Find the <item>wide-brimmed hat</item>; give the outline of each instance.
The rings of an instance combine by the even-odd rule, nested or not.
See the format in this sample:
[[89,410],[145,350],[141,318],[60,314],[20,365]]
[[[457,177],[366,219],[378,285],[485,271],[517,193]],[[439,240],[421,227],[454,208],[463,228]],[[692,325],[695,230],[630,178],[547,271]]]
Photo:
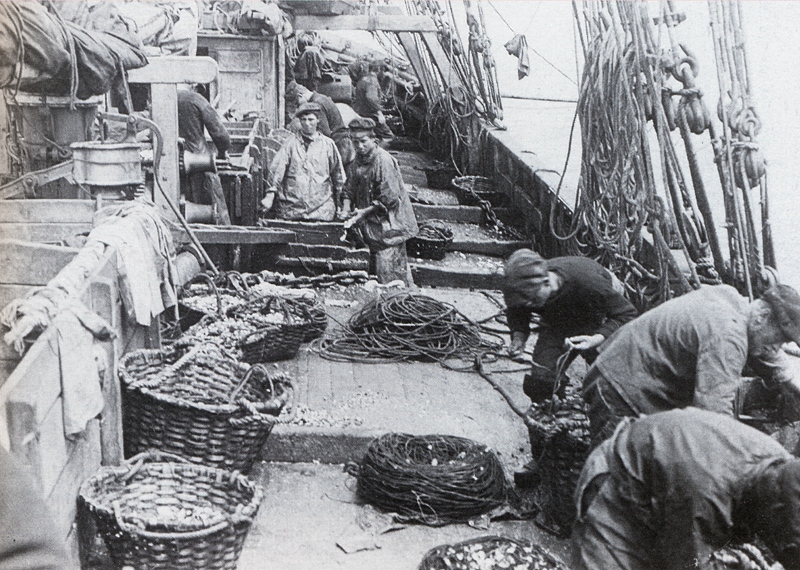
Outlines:
[[296,112],[294,116],[298,118],[304,115],[312,113],[319,117],[321,111],[321,107],[317,104],[308,102],[300,105]]
[[800,345],[800,294],[794,289],[787,285],[779,284],[770,288],[763,294],[762,298],[770,307],[777,323],[779,327],[786,337]]

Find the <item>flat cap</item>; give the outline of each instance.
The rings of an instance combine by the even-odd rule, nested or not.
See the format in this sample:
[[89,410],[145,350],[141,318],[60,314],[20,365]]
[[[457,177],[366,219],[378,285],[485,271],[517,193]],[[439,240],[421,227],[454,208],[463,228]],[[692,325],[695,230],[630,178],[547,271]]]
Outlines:
[[294,116],[299,118],[301,116],[313,113],[319,116],[321,108],[318,104],[314,103],[307,102],[300,105],[296,112]]
[[779,284],[770,288],[763,294],[762,298],[770,307],[777,323],[784,335],[793,341],[800,345],[800,294],[790,286]]
[[351,131],[371,131],[375,129],[376,125],[373,119],[361,117],[357,117],[351,121],[348,126]]

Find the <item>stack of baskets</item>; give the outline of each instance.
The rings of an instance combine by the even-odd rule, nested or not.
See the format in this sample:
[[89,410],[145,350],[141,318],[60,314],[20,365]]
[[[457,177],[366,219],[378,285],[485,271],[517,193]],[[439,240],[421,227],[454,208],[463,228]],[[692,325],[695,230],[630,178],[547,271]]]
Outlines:
[[406,246],[408,255],[417,258],[421,258],[435,260],[440,260],[444,258],[447,249],[453,241],[453,233],[451,229],[442,223],[433,221],[430,221],[420,224],[418,235],[408,240]]
[[500,208],[508,206],[508,198],[504,193],[497,191],[492,181],[488,177],[468,175],[454,178],[451,183],[457,190],[458,198],[462,205],[477,206],[483,201],[487,202],[494,208]]
[[174,455],[152,452],[133,457],[123,466],[102,468],[98,473],[83,483],[80,490],[80,500],[92,514],[108,546],[113,561],[117,567],[132,567],[136,569],[193,570],[197,569],[234,570],[245,540],[263,497],[263,491],[244,475],[207,466],[196,465]]

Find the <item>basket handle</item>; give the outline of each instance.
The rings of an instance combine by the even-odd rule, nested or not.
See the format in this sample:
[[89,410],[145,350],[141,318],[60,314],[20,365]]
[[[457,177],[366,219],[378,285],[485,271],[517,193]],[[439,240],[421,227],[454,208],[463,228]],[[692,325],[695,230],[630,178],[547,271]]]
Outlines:
[[228,271],[226,275],[227,280],[234,289],[241,292],[250,292],[250,287],[241,273],[237,271]]
[[217,314],[220,318],[223,316],[222,307],[222,302],[221,295],[217,286],[213,279],[209,275],[205,273],[199,273],[189,282],[191,283],[199,279],[207,283],[215,295],[217,303]]
[[132,535],[138,535],[148,539],[161,540],[174,540],[181,539],[185,540],[202,538],[215,533],[228,527],[230,523],[229,519],[222,521],[210,527],[193,531],[164,533],[158,532],[148,531],[125,521],[122,516],[119,501],[114,501],[113,506],[114,514],[116,522],[120,529]]
[[149,449],[133,456],[125,461],[125,465],[128,469],[128,473],[122,477],[122,482],[127,482],[140,470],[144,463],[164,461],[165,460],[173,460],[180,463],[191,464],[186,458],[168,452],[155,449]]
[[228,404],[232,404],[241,391],[256,371],[260,371],[268,379],[270,386],[271,394],[275,395],[274,385],[265,366],[259,363],[254,365],[249,368],[244,376],[235,387],[228,399]]

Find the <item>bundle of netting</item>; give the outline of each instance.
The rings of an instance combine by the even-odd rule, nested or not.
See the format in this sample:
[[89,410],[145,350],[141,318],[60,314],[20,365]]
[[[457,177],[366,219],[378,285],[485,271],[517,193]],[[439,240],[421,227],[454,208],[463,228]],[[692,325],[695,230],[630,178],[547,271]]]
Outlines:
[[361,499],[385,511],[396,513],[400,518],[433,526],[466,521],[490,511],[504,503],[506,496],[506,481],[502,466],[496,455],[487,447],[465,438],[438,435],[416,436],[406,434],[390,433],[372,441],[358,469],[358,494]]
[[453,306],[424,295],[405,293],[398,293],[374,300],[366,304],[339,330],[319,340],[313,347],[325,358],[342,361],[387,360],[426,360],[441,361],[454,357],[472,358],[476,353],[499,350],[503,345],[498,336],[496,341],[470,321]]

